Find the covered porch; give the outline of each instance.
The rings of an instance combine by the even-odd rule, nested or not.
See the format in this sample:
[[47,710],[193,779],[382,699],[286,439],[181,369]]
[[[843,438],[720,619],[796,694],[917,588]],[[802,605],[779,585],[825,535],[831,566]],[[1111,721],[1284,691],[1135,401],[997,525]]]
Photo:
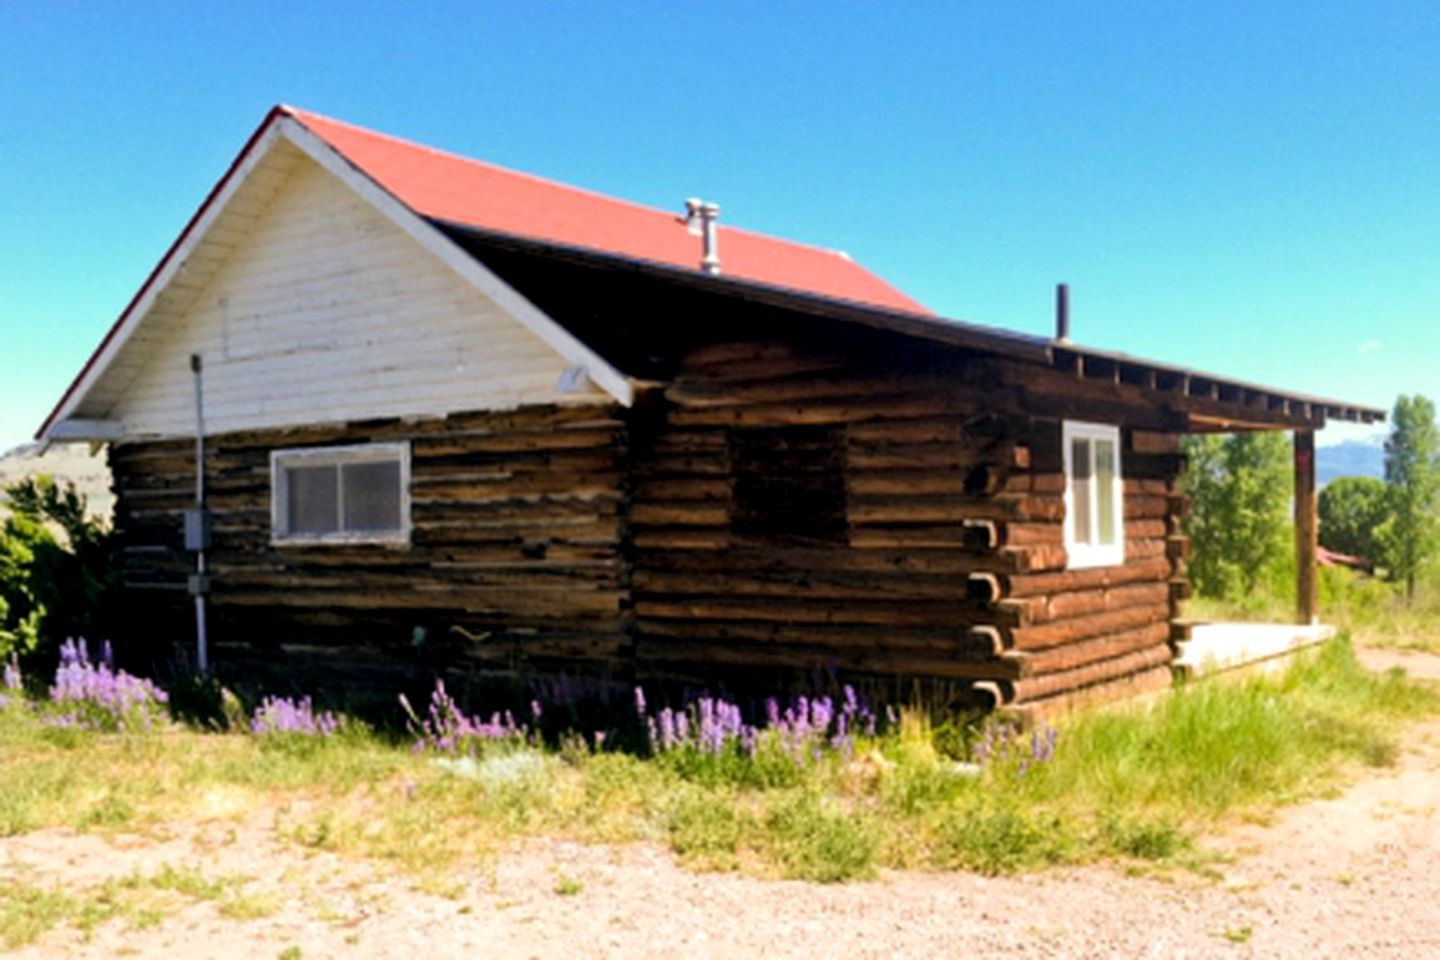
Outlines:
[[[1179,617],[1172,621],[1173,668],[1178,681],[1234,670],[1281,668],[1293,654],[1335,637],[1335,627],[1321,622],[1318,591],[1318,494],[1315,459],[1315,430],[1298,428],[1292,432],[1294,483],[1293,517],[1296,546],[1296,606],[1294,623],[1268,623],[1217,621]],[[1251,429],[1264,429],[1258,425],[1245,425]],[[1226,424],[1240,430],[1241,424]]]

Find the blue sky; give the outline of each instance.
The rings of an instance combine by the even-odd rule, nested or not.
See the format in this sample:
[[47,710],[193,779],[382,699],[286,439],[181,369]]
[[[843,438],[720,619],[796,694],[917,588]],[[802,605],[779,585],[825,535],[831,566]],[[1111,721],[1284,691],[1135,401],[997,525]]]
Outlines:
[[27,439],[270,105],[282,101],[480,158],[677,211],[692,194],[721,202],[727,222],[844,250],[946,316],[1038,333],[1051,331],[1054,282],[1070,282],[1076,340],[1264,383],[1389,408],[1398,392],[1440,394],[1440,5],[1432,3],[1018,2],[883,5],[871,3],[350,3],[7,3],[0,46],[0,450]]

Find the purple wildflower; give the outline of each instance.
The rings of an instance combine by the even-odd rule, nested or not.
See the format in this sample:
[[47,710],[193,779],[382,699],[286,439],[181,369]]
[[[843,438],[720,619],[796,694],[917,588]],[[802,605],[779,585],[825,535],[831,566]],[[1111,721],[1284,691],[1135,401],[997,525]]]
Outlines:
[[169,696],[152,682],[115,669],[107,663],[93,664],[83,642],[68,638],[62,645],[54,683],[48,692],[51,704],[70,708],[77,725],[102,730],[150,729],[162,716]]
[[721,695],[687,695],[684,708],[665,707],[648,714],[642,690],[636,689],[636,708],[645,725],[652,753],[687,752],[705,756],[735,755],[754,759],[768,736],[770,742],[789,755],[797,766],[821,762],[828,751],[848,758],[853,755],[855,732],[862,730],[873,736],[877,719],[850,687],[846,687],[839,702],[827,696],[813,697],[799,696],[785,703],[772,696],[763,701],[763,722],[748,723],[740,705]]
[[401,703],[409,718],[408,726],[417,739],[414,748],[417,753],[429,750],[445,753],[462,753],[475,754],[483,744],[498,742],[522,742],[527,739],[528,729],[518,723],[509,711],[492,713],[488,719],[478,715],[472,716],[464,713],[446,691],[442,680],[437,680],[426,717],[422,719],[415,714],[407,699],[401,696]]
[[335,714],[327,711],[315,712],[309,696],[297,701],[287,698],[267,697],[253,714],[250,725],[252,734],[260,737],[291,734],[302,736],[323,738],[331,736],[339,730],[340,720]]

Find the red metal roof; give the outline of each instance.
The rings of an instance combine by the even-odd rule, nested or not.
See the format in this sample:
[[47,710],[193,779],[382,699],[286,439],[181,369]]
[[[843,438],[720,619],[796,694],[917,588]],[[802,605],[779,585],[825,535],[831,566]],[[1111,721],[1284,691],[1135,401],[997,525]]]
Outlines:
[[[280,107],[418,214],[451,223],[653,263],[699,271],[701,240],[690,234],[677,211],[650,208],[426,147],[291,107]],[[719,226],[719,251],[725,276],[891,309],[930,315],[929,310],[840,253],[787,241],[723,225]]]

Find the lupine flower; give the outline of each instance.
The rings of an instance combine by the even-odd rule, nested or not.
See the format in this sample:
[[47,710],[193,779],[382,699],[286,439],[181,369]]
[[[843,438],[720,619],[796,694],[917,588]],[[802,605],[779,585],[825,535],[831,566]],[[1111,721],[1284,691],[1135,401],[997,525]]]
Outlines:
[[[51,704],[79,708],[65,716],[74,716],[75,725],[104,730],[149,729],[163,716],[168,695],[152,682],[115,669],[107,662],[91,663],[84,642],[68,638],[62,646],[54,683],[48,692]],[[106,657],[114,658],[107,644],[104,652]]]
[[1016,774],[1022,776],[1034,765],[1050,762],[1054,757],[1059,734],[1054,727],[1047,726],[1042,730],[1031,731],[1027,742],[1018,726],[1007,723],[987,725],[980,740],[974,744],[971,751],[973,761],[982,767],[996,763],[1009,763],[1014,757]]
[[332,735],[339,729],[340,720],[334,713],[323,711],[318,713],[314,711],[311,699],[307,696],[298,701],[286,698],[270,697],[265,699],[253,714],[250,725],[253,734],[259,737],[288,734],[324,738]]
[[704,695],[692,698],[684,709],[664,707],[654,714],[646,714],[642,692],[637,690],[636,709],[644,719],[652,752],[690,751],[704,755],[716,756],[733,752],[753,758],[759,749],[762,733],[768,732],[797,765],[819,762],[828,748],[848,758],[853,752],[853,731],[858,727],[873,732],[877,720],[851,688],[846,687],[840,707],[830,697],[797,697],[784,707],[774,696],[763,702],[764,726],[748,723],[739,705],[722,697]]
[[3,684],[5,689],[13,693],[21,691],[23,686],[23,677],[17,660],[13,655],[5,664],[3,672]]
[[529,732],[526,727],[517,723],[509,711],[492,713],[488,719],[464,714],[445,689],[443,680],[437,680],[426,717],[422,720],[416,714],[402,693],[400,701],[408,716],[410,732],[416,736],[415,752],[429,750],[443,753],[475,755],[485,743],[525,741]]

